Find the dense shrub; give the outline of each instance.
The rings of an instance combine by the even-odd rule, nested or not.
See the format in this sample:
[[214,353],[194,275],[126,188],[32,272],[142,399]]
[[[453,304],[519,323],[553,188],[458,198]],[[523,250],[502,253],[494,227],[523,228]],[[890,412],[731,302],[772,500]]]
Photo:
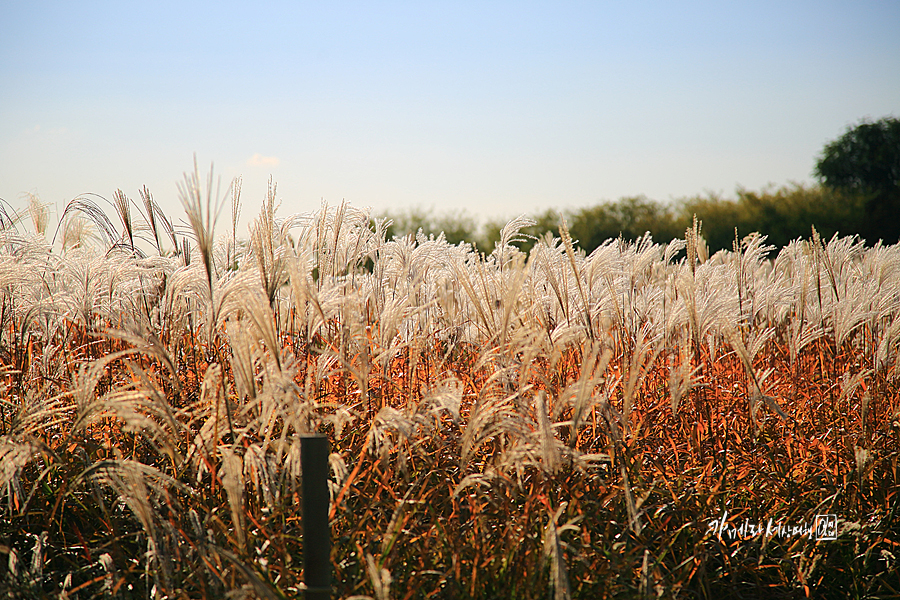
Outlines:
[[703,231],[711,250],[731,249],[737,228],[740,237],[752,232],[765,233],[768,242],[779,248],[798,238],[809,237],[813,225],[825,239],[837,234],[851,235],[860,233],[862,223],[861,198],[819,187],[807,187],[794,185],[760,192],[740,189],[735,200],[723,199],[717,196],[695,197],[681,201],[680,211],[681,223],[694,213],[703,223]]
[[[818,186],[804,186],[796,184],[757,192],[739,188],[734,199],[712,194],[700,195],[667,203],[656,202],[644,196],[625,197],[613,202],[605,202],[589,207],[559,212],[550,209],[530,217],[535,223],[522,229],[524,239],[516,243],[522,251],[529,251],[537,238],[549,233],[559,237],[560,216],[565,218],[574,241],[589,253],[610,239],[637,240],[649,232],[655,241],[665,243],[683,236],[695,216],[703,223],[702,231],[711,252],[733,248],[736,228],[739,239],[752,232],[765,233],[773,246],[781,248],[793,240],[809,236],[814,226],[823,237],[863,234],[866,230],[865,209],[867,197]],[[418,208],[405,213],[392,213],[387,215],[394,220],[388,235],[415,233],[420,227],[426,235],[444,233],[450,243],[471,242],[482,252],[491,253],[506,220],[494,219],[479,228],[474,218],[464,213],[428,213]]]

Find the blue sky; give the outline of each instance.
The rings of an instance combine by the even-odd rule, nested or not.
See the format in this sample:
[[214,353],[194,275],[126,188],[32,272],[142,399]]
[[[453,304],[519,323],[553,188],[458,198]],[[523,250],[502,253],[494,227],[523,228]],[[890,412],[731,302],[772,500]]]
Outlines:
[[821,147],[864,117],[900,116],[900,9],[899,2],[599,2],[577,3],[487,2],[323,2],[319,3],[13,2],[0,0],[0,197],[18,208],[22,192],[33,192],[60,211],[71,198],[90,191],[109,198],[118,187],[134,198],[145,183],[167,211],[180,213],[176,185],[197,155],[204,173],[213,162],[224,183],[242,174],[245,221],[259,209],[269,175],[275,177],[282,214],[315,210],[322,199],[385,210],[417,206],[494,217],[544,209],[588,206],[601,200],[643,194],[660,201],[703,193],[812,181],[811,171]]

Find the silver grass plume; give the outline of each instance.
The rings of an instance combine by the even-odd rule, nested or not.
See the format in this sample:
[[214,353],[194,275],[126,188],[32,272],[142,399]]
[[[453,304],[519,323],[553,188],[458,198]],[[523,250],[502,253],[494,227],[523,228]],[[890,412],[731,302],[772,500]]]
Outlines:
[[807,323],[808,300],[811,268],[808,254],[810,247],[808,243],[795,241],[782,249],[775,261],[776,265],[789,276],[792,281],[798,282],[791,286],[791,311],[788,317],[789,325],[788,345],[792,365],[795,365],[800,352],[806,346],[820,337],[824,332],[823,328]]
[[489,496],[493,491],[498,483],[505,483],[508,479],[507,475],[503,474],[492,464],[489,463],[484,466],[483,472],[478,472],[472,473],[463,478],[454,488],[452,495],[457,498],[463,491],[471,489],[474,493]]
[[662,335],[652,333],[652,326],[648,324],[638,330],[637,335],[628,364],[627,377],[623,391],[623,403],[622,424],[624,429],[629,425],[635,391],[639,388],[641,382],[663,349],[661,342]]
[[701,369],[699,365],[692,369],[689,354],[683,350],[678,353],[680,358],[679,359],[677,365],[670,365],[669,370],[669,380],[670,406],[673,414],[677,414],[681,400],[687,395],[694,386],[697,380],[694,375]]
[[253,443],[247,447],[243,457],[243,470],[245,481],[249,481],[264,504],[271,509],[275,508],[275,504],[278,499],[278,476],[279,466],[276,462],[274,455],[267,453],[267,449],[259,444]]
[[[205,414],[206,418],[188,449],[186,461],[190,460],[195,461],[195,465],[198,484],[207,466],[211,462],[216,448],[223,437],[228,433],[232,433],[232,438],[236,439],[231,407],[225,389],[220,365],[212,364],[207,368],[201,385],[199,406],[202,408],[201,415]],[[203,453],[202,460],[197,453]]]
[[76,478],[76,483],[92,480],[112,488],[140,522],[145,533],[150,547],[147,559],[156,563],[156,568],[152,569],[158,586],[163,586],[168,590],[171,577],[171,565],[167,559],[171,554],[160,526],[161,520],[154,506],[153,498],[170,497],[167,493],[168,488],[176,488],[185,493],[190,492],[184,485],[153,467],[133,460],[119,459],[98,461],[89,467]]
[[416,481],[406,489],[407,490],[403,497],[399,501],[393,512],[382,539],[380,551],[383,563],[390,553],[393,547],[400,538],[405,520],[404,518],[411,509],[415,502],[409,500],[416,488]]
[[880,372],[888,371],[892,357],[894,364],[894,371],[892,374],[892,379],[898,375],[897,371],[898,357],[900,357],[900,315],[895,315],[889,326],[883,330],[884,332],[878,343],[875,358],[876,369]]
[[594,388],[604,380],[603,376],[613,356],[612,350],[608,348],[602,348],[598,342],[587,346],[586,353],[578,380],[564,391],[554,413],[560,413],[563,407],[571,403],[573,409],[568,447],[574,448],[577,442],[579,430],[582,426],[586,413],[599,402],[599,397],[594,394]]
[[98,562],[103,569],[105,573],[103,589],[106,594],[112,594],[115,578],[116,580],[116,569],[114,561],[112,557],[109,553],[104,553],[98,557]]
[[464,429],[461,445],[461,464],[465,465],[469,463],[476,451],[489,440],[504,434],[510,434],[513,439],[528,437],[528,430],[525,426],[520,415],[516,409],[514,401],[518,397],[518,392],[508,395],[502,395],[488,390],[487,395],[482,395],[471,409],[468,421]]
[[330,423],[334,429],[335,440],[340,441],[342,437],[344,429],[350,424],[357,420],[358,416],[345,406],[338,406],[333,413],[324,415],[322,419],[323,423]]
[[81,248],[93,237],[93,233],[87,220],[77,215],[72,215],[64,221],[62,241],[61,242],[63,251],[71,249]]
[[870,452],[865,447],[854,446],[854,456],[858,481],[862,481],[866,474],[870,465],[872,464],[873,458]]
[[[530,263],[541,269],[543,276],[553,293],[559,310],[562,314],[566,323],[571,324],[571,313],[568,287],[565,283],[565,268],[559,268],[560,254],[566,251],[558,245],[560,241],[557,237],[552,239],[549,235],[542,239],[532,250]],[[552,333],[551,323],[547,322],[548,334]],[[548,315],[548,321],[553,321],[552,315]]]
[[[401,411],[389,406],[383,406],[373,420],[370,430],[371,448],[381,461],[386,461],[395,443],[405,442],[415,434],[416,422],[408,415]],[[402,452],[399,456],[403,456]]]
[[252,401],[256,399],[257,394],[256,377],[256,368],[260,353],[258,348],[249,334],[247,324],[240,320],[232,318],[225,323],[232,354],[231,368],[233,373],[236,391],[239,398],[248,398]]
[[126,431],[141,433],[157,450],[166,454],[175,463],[179,436],[182,429],[166,397],[139,366],[133,363],[126,363],[133,375],[136,383],[126,386],[116,387],[98,397],[95,389],[109,364],[133,354],[141,354],[140,350],[132,349],[113,353],[80,368],[73,381],[73,394],[76,410],[75,419],[70,432],[70,436],[104,417],[112,416],[123,423]]
[[232,187],[231,204],[232,230],[232,235],[229,248],[227,255],[227,262],[228,268],[237,268],[237,258],[236,254],[237,250],[236,232],[241,210],[241,203],[240,198],[242,182],[242,178],[239,177],[234,180]]
[[162,247],[157,219],[158,206],[157,208],[148,189],[145,185],[139,192],[144,206],[145,218],[153,236],[153,240],[159,254],[162,255]]
[[49,211],[47,205],[42,203],[36,194],[27,193],[28,203],[28,212],[32,220],[35,232],[40,236],[43,237],[46,231],[49,221]]
[[255,289],[246,289],[242,295],[244,314],[253,327],[257,334],[263,341],[269,352],[269,356],[274,360],[278,371],[282,371],[284,364],[284,359],[276,327],[274,311],[268,301]]
[[[457,281],[466,293],[478,316],[485,336],[489,338],[498,330],[491,304],[490,293],[488,289],[484,261],[478,261],[471,265],[466,265],[456,262],[452,264]],[[477,279],[473,279],[473,270],[478,277]],[[477,287],[481,288],[479,293]]]
[[564,246],[567,257],[574,276],[581,301],[583,312],[583,317],[589,338],[593,341],[595,338],[588,300],[582,282],[582,277],[576,261],[572,240],[565,219],[561,217],[559,230]]
[[565,562],[564,551],[569,548],[568,544],[562,540],[562,535],[568,531],[578,531],[578,518],[570,520],[561,526],[557,523],[568,505],[564,501],[554,513],[548,512],[549,519],[543,537],[545,558],[550,562],[551,585],[554,589],[554,600],[572,600],[571,587]]
[[49,535],[49,531],[43,531],[39,534],[28,534],[34,538],[34,543],[32,551],[32,557],[31,564],[29,569],[31,578],[35,581],[41,581],[43,578],[44,554],[44,547]]
[[7,496],[7,512],[11,518],[15,505],[23,509],[25,500],[25,496],[19,476],[23,468],[27,465],[38,455],[41,446],[29,440],[17,440],[9,436],[0,436],[0,497]]
[[521,290],[526,277],[526,271],[524,267],[524,256],[521,252],[509,259],[509,265],[501,275],[497,301],[499,302],[501,313],[500,327],[496,335],[497,340],[502,344],[506,344],[511,334],[510,330],[513,314],[520,301]]
[[117,189],[114,195],[114,206],[117,214],[123,225],[123,231],[127,237],[130,248],[134,251],[134,225],[132,220],[130,206],[132,201],[124,195],[121,189]]
[[251,227],[251,247],[256,258],[261,283],[270,304],[275,309],[276,295],[281,286],[289,281],[289,275],[280,252],[276,256],[276,243],[281,247],[284,242],[283,237],[276,239],[275,209],[276,186],[271,177],[268,184],[268,192],[259,215]]
[[460,406],[462,401],[463,391],[463,384],[457,379],[452,377],[442,381],[428,392],[422,402],[421,408],[428,410],[435,417],[439,416],[442,412],[446,412],[450,414],[454,422],[458,422],[460,418]]
[[725,323],[725,334],[728,341],[739,357],[750,380],[750,392],[749,401],[751,413],[751,419],[755,422],[755,414],[760,401],[764,401],[767,406],[779,415],[783,420],[791,419],[772,396],[765,395],[762,391],[762,383],[772,372],[771,368],[758,376],[752,365],[752,356],[744,344],[739,335],[732,325]]
[[530,236],[520,233],[522,229],[533,226],[537,223],[533,220],[522,215],[506,223],[500,231],[500,239],[495,244],[494,254],[501,269],[514,256],[521,251],[511,244],[515,242],[521,242],[526,241]]
[[376,564],[373,554],[367,553],[366,557],[367,572],[371,583],[374,589],[376,600],[391,600],[390,589],[392,581],[391,575],[389,570]]
[[215,267],[213,252],[214,248],[214,229],[222,204],[219,200],[219,184],[213,194],[213,171],[211,166],[207,181],[205,199],[201,184],[199,170],[195,155],[194,160],[194,170],[192,174],[185,173],[183,181],[178,186],[180,199],[189,220],[205,271],[207,296],[210,316],[209,333],[211,340],[213,331],[216,326],[214,304],[214,288],[217,275]]
[[99,235],[101,235],[106,243],[111,245],[118,239],[119,235],[116,229],[105,212],[89,195],[77,197],[68,203],[60,219],[60,223],[67,221],[67,217],[73,216],[77,213],[84,217],[94,224]]
[[548,406],[545,392],[542,390],[535,395],[535,409],[537,420],[541,457],[544,470],[550,474],[555,474],[559,468],[560,462],[560,453],[557,447],[558,441],[555,436],[550,423]]
[[154,237],[155,244],[160,255],[163,255],[161,234],[165,234],[176,252],[178,251],[178,241],[171,221],[153,199],[147,187],[145,185],[140,191],[145,210],[147,222]]
[[702,226],[702,221],[698,221],[696,214],[693,217],[692,226],[686,230],[685,236],[687,255],[687,259],[691,274],[694,275],[696,271],[697,262],[704,263],[708,258],[708,253],[705,242],[701,236]]
[[244,514],[244,495],[245,485],[243,473],[244,469],[244,462],[231,446],[221,445],[217,449],[221,459],[219,475],[226,493],[235,533],[239,547],[243,551],[246,545],[246,528]]
[[347,481],[350,472],[342,456],[338,453],[331,453],[329,456],[329,464],[331,476],[328,480],[330,502],[333,503],[339,492]]

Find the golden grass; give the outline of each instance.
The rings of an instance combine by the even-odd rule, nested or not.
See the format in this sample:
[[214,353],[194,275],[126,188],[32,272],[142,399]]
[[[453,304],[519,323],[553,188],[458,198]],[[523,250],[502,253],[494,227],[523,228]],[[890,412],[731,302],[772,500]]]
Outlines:
[[[429,238],[385,240],[382,225],[347,206],[280,221],[274,217],[274,186],[246,245],[231,230],[218,244],[212,236],[218,204],[195,173],[182,188],[194,231],[167,233],[176,251],[161,251],[158,224],[169,222],[143,190],[144,210],[120,193],[115,202],[124,227],[113,240],[95,206],[80,198],[63,216],[86,219],[60,249],[7,225],[0,241],[0,353],[3,363],[0,403],[1,588],[11,597],[295,597],[302,583],[299,435],[316,431],[331,438],[333,567],[336,597],[408,598],[545,598],[772,596],[888,596],[897,593],[898,507],[900,247],[864,248],[851,239],[796,241],[772,260],[758,235],[737,242],[733,252],[706,257],[698,224],[666,249],[646,238],[634,244],[612,241],[585,257],[561,227],[561,239],[539,240],[528,258],[510,244],[527,219],[514,222],[491,257]],[[736,539],[710,532],[710,521],[811,524],[818,513],[839,516],[839,537],[833,541],[774,535]],[[102,223],[103,236],[77,241],[90,222]],[[141,254],[141,235],[157,253]]]

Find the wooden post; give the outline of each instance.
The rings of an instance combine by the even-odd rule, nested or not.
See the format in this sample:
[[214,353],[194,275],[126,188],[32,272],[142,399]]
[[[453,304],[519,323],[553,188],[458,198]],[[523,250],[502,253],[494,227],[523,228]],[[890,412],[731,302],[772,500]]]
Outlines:
[[330,600],[331,596],[330,527],[328,519],[329,507],[328,477],[329,471],[329,439],[323,435],[303,435],[301,439],[302,503],[303,539],[304,556],[303,560],[305,589],[303,597],[307,600]]

